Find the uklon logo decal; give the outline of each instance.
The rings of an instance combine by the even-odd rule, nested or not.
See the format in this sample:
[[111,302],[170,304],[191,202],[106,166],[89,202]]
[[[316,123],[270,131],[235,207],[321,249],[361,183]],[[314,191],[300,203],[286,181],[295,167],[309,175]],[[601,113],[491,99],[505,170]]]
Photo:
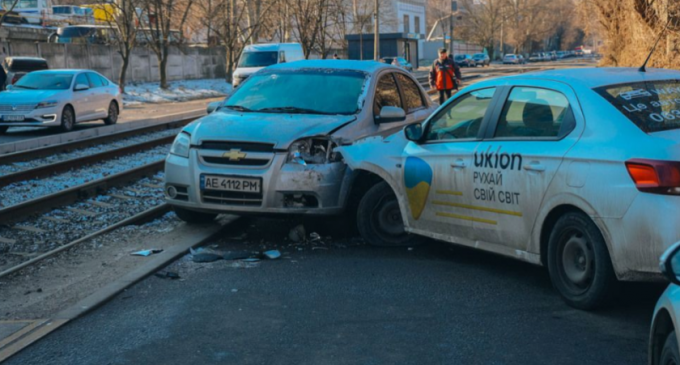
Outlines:
[[404,169],[404,177],[407,196],[411,212],[414,219],[418,220],[422,213],[425,207],[433,178],[433,172],[431,167],[422,159],[415,157],[407,157]]

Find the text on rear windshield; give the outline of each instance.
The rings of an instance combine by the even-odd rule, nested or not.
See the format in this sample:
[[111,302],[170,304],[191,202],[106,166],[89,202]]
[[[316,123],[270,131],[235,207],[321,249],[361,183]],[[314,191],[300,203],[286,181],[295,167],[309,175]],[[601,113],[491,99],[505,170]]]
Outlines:
[[629,119],[645,132],[655,132],[680,128],[680,80],[664,80],[612,85],[593,89],[606,99]]

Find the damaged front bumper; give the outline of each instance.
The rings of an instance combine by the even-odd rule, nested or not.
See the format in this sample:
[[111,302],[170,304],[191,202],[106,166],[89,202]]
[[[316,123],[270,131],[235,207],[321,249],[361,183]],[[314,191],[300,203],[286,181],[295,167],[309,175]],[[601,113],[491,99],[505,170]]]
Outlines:
[[[283,152],[264,154],[248,154],[266,161],[258,166],[238,166],[215,163],[223,151],[211,151],[191,149],[189,159],[171,154],[167,157],[165,167],[165,192],[166,200],[169,204],[197,211],[220,213],[251,214],[305,214],[328,215],[338,214],[343,211],[350,181],[350,171],[343,162],[332,162],[306,165],[287,162],[288,154]],[[261,183],[261,193],[224,193],[201,189],[200,179],[202,175],[259,179]]]

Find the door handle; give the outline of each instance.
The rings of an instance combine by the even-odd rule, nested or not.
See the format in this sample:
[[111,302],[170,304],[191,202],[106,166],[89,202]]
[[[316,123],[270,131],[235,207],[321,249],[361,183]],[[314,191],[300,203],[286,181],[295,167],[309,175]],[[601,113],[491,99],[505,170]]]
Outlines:
[[546,167],[542,164],[536,161],[533,161],[528,164],[524,166],[524,169],[530,171],[542,172],[546,170]]
[[461,169],[467,167],[466,163],[461,159],[458,159],[451,163],[451,167],[455,169]]

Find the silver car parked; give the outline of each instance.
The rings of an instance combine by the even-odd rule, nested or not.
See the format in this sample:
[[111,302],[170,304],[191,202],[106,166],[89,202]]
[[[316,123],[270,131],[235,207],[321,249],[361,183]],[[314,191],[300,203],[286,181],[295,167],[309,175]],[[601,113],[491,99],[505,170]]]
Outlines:
[[212,219],[219,213],[337,214],[343,212],[354,192],[349,189],[354,173],[346,167],[341,156],[334,151],[335,147],[371,135],[394,133],[407,124],[422,121],[434,111],[435,107],[422,88],[411,75],[402,69],[382,63],[340,60],[294,61],[268,67],[251,76],[214,112],[186,126],[177,137],[166,160],[165,173],[165,192],[168,203],[173,205],[178,216],[187,222],[200,222]]
[[18,126],[47,127],[59,127],[64,131],[71,131],[76,123],[91,121],[101,119],[109,126],[116,123],[123,104],[118,86],[98,73],[90,70],[46,70],[32,72],[23,77],[13,85],[9,86],[7,91],[0,93],[0,134],[5,133],[9,127]]

